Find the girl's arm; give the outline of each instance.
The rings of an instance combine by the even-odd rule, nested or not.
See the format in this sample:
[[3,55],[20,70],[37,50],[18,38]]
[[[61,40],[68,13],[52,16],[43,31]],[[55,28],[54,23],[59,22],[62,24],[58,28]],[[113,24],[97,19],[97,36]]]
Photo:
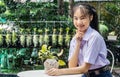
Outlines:
[[80,42],[78,43],[77,41],[76,47],[73,54],[68,63],[69,68],[76,67],[77,67],[78,63],[78,58],[80,47]]
[[59,70],[61,75],[64,74],[62,75],[69,74],[81,74],[86,73],[89,69],[91,65],[92,64],[87,63],[83,63],[82,65],[77,67],[71,68],[61,69]]
[[80,47],[82,40],[82,36],[83,38],[84,33],[79,31],[80,30],[76,30],[76,36],[75,34],[76,42],[76,46],[73,54],[72,55],[72,56],[69,61],[68,64],[69,68],[76,67],[77,67],[78,63],[78,58],[80,51]]
[[60,69],[53,68],[45,72],[49,75],[54,76],[60,75],[64,75],[77,74],[81,74],[86,73],[89,69],[91,65],[92,64],[86,63],[84,63],[80,66],[72,68],[68,68]]

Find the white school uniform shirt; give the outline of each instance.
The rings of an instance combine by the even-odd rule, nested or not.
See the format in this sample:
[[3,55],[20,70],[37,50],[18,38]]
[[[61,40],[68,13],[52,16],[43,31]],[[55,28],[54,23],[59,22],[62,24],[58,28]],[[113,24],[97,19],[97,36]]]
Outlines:
[[[79,53],[78,60],[78,65],[82,65],[83,62],[84,64],[84,62],[92,64],[89,70],[99,68],[104,66],[110,64],[109,60],[105,57],[107,57],[107,50],[106,45],[102,36],[95,30],[90,27],[89,27],[86,32],[84,36],[83,35],[83,40],[82,40]],[[73,37],[70,43],[70,46],[68,59],[69,61],[70,59],[73,54],[75,49],[76,41],[75,37]]]

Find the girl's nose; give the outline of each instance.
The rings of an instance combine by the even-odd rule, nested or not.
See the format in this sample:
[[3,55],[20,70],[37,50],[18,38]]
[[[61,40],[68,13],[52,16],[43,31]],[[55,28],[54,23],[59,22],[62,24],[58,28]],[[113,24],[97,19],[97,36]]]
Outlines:
[[77,22],[78,25],[82,25],[84,23],[79,19]]

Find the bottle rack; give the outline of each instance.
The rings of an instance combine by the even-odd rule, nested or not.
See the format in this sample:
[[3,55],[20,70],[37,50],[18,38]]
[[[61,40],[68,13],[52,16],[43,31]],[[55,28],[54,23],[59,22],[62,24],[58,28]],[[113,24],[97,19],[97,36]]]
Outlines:
[[[45,44],[50,45],[56,47],[61,47],[70,46],[66,44],[65,40],[69,39],[68,40],[67,42],[70,42],[70,40],[72,36],[70,33],[66,34],[67,32],[68,31],[64,28],[67,28],[62,25],[63,24],[69,25],[70,22],[66,21],[10,21],[9,24],[10,22],[20,24],[20,23],[25,24],[32,24],[30,25],[26,28],[24,29],[23,27],[24,31],[25,32],[20,33],[20,29],[17,30],[17,32],[14,32],[16,34],[15,36],[16,40],[14,45],[12,41],[13,39],[12,40],[13,36],[14,38],[13,32],[9,32],[6,31],[3,35],[2,33],[0,34],[2,38],[2,43],[0,43],[0,47],[7,48],[30,48],[28,47],[32,48],[30,47],[35,48],[39,47],[43,44]],[[56,35],[56,40],[55,38],[56,42],[56,45],[54,45],[52,41],[53,37],[52,38],[53,34],[53,29],[57,29],[56,30],[54,34]],[[21,35],[24,35],[24,39],[25,37],[24,42],[25,42],[23,47],[20,42],[21,42]],[[31,25],[34,26],[34,24],[35,24],[37,23],[37,27],[39,28],[36,28],[36,31],[34,30],[30,27]],[[27,37],[30,36],[31,39],[30,43],[32,44],[28,45],[27,44]],[[9,38],[8,39],[10,38],[10,43],[8,46],[7,42],[6,37],[7,39],[7,34],[9,34]],[[63,35],[60,37],[62,42],[63,43],[59,44],[59,36],[60,34]],[[39,25],[38,27],[38,23],[39,24],[43,24],[44,22],[44,28]],[[34,39],[36,39],[37,43],[36,41],[37,45],[34,44]],[[42,41],[40,42],[41,41],[37,40],[41,38],[40,35],[42,36]],[[41,33],[37,31],[39,30],[43,31]],[[45,41],[45,37],[47,37],[47,42]],[[27,33],[27,29],[30,29],[29,33],[28,31]],[[60,32],[60,28],[62,29],[61,34]],[[46,30],[49,29],[49,30],[47,33]],[[70,35],[68,37],[68,39],[66,35]],[[48,24],[52,24],[53,25],[48,25]],[[35,28],[36,26],[36,24],[35,27],[32,28]],[[70,30],[71,29],[67,30],[70,31]],[[20,25],[19,28],[21,27]],[[67,27],[69,28],[68,25]],[[65,30],[67,31],[64,31]]]

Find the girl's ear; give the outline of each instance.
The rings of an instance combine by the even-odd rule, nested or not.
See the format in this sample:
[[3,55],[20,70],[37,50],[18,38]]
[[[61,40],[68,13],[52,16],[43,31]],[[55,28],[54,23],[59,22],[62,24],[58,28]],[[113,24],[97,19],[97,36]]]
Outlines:
[[90,21],[94,20],[93,19],[93,15],[90,16]]

